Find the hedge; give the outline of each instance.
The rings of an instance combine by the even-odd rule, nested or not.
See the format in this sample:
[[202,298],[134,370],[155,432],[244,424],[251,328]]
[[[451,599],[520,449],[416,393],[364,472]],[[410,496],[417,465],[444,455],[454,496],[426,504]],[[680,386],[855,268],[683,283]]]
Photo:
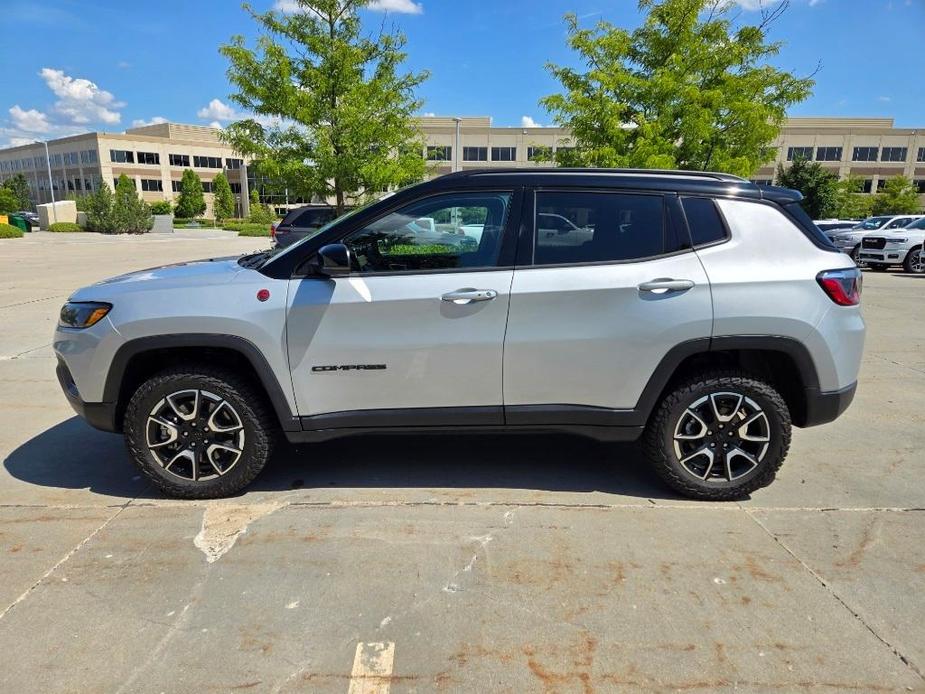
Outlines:
[[59,222],[49,224],[48,231],[53,232],[83,232],[84,230],[81,226],[75,223],[65,222]]
[[241,225],[233,225],[240,228],[233,228],[229,230],[237,231],[239,236],[246,237],[270,237],[270,232],[269,225],[259,224],[239,224]]
[[183,227],[189,224],[194,223],[200,226],[211,227],[215,225],[215,220],[211,218],[185,218],[175,217],[173,220],[174,227]]
[[9,238],[22,238],[24,234],[22,230],[15,226],[4,223],[0,223],[0,239]]

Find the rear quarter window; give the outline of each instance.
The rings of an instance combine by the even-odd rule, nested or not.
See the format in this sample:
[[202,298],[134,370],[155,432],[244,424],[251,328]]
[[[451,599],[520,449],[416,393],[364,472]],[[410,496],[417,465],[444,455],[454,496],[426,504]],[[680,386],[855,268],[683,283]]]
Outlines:
[[693,245],[699,247],[725,240],[727,236],[726,229],[713,200],[709,198],[686,197],[682,199],[682,203]]

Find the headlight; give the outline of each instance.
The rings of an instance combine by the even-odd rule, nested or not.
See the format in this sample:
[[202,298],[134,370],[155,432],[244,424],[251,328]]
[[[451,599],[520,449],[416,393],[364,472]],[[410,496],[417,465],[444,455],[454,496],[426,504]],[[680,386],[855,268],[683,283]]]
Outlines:
[[73,328],[87,328],[97,323],[108,314],[112,307],[110,304],[97,302],[68,302],[61,308],[59,319],[59,326]]
[[909,240],[906,238],[891,238],[893,239],[888,239],[887,238],[886,243],[891,244],[900,244],[905,243]]

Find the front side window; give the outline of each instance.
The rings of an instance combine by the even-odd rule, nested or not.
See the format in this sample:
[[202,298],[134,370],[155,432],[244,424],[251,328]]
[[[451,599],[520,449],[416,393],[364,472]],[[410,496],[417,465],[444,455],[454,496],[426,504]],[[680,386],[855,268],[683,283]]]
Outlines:
[[534,263],[538,265],[617,261],[648,258],[677,250],[676,243],[667,240],[662,196],[611,193],[575,192],[541,192],[536,195],[536,227]]
[[351,250],[357,272],[368,273],[488,268],[496,265],[511,197],[510,192],[486,192],[441,195],[413,203],[392,213],[349,235],[343,242]]

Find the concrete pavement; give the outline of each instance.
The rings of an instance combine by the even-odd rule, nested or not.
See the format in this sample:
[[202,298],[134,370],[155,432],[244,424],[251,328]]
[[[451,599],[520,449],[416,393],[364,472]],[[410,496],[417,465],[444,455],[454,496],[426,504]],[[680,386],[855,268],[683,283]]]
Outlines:
[[255,250],[263,240],[193,231],[166,238],[39,234],[0,242],[0,422],[0,691],[159,692],[382,692],[925,691],[925,384],[925,278],[866,272],[864,298],[869,337],[857,400],[842,419],[827,427],[796,431],[790,455],[775,483],[741,504],[705,504],[676,498],[651,474],[635,446],[611,446],[568,437],[366,437],[280,452],[246,495],[213,503],[170,502],[145,484],[127,459],[120,437],[95,431],[73,417],[55,381],[50,338],[59,307],[73,288],[110,275],[169,262]]

